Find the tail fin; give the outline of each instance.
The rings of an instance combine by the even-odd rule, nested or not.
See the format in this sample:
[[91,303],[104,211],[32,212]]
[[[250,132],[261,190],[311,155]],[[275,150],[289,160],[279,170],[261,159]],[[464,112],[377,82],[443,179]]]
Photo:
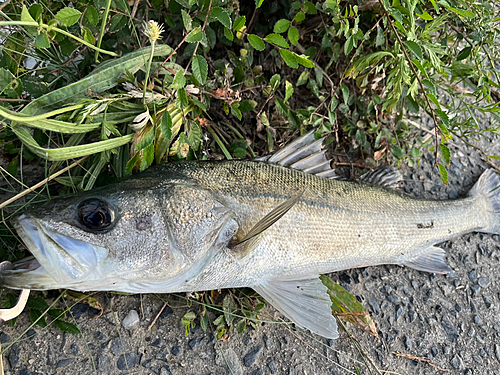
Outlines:
[[493,216],[490,227],[485,229],[484,232],[491,233],[500,234],[500,174],[492,168],[484,172],[470,191],[468,196],[483,196],[487,201],[490,206],[490,211]]

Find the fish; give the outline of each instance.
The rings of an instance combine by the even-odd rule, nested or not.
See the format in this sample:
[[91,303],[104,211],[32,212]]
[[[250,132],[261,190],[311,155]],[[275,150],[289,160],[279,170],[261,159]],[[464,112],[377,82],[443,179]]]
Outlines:
[[117,183],[72,196],[59,198],[31,207],[13,220],[13,226],[33,257],[0,268],[0,285],[7,288],[39,290],[64,288],[80,291],[115,291],[133,293],[162,293],[202,291],[229,288],[250,287],[295,324],[323,337],[334,339],[338,337],[336,318],[332,314],[330,297],[319,275],[353,268],[382,265],[397,265],[440,274],[452,271],[445,261],[445,251],[435,245],[469,232],[500,233],[500,177],[494,169],[486,170],[465,197],[447,201],[416,199],[395,188],[402,176],[396,169],[389,167],[378,168],[353,181],[339,179],[326,156],[325,138],[317,139],[313,130],[271,155],[249,160],[171,162],[156,166]]

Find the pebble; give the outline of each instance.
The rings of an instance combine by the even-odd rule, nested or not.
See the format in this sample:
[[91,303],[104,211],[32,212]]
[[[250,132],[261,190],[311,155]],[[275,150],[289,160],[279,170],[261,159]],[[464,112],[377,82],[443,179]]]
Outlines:
[[465,375],[473,375],[472,370],[471,369],[467,369],[464,374]]
[[131,348],[128,342],[122,337],[117,336],[113,341],[110,348],[111,352],[115,355],[118,356],[122,354],[127,351],[131,350]]
[[72,350],[74,355],[77,356],[78,356],[79,352],[79,350],[78,346],[74,343],[72,344],[71,345],[71,350]]
[[253,371],[252,374],[253,375],[263,375],[263,371],[261,369],[257,369]]
[[475,269],[473,269],[473,270],[469,272],[468,276],[469,278],[472,283],[476,283],[477,281],[477,273]]
[[488,309],[492,307],[492,303],[491,300],[487,296],[483,294],[482,297],[485,304],[485,305]]
[[98,331],[97,331],[95,335],[98,340],[104,340],[106,338],[102,332]]
[[160,375],[174,375],[172,371],[170,366],[169,365],[165,365],[161,368],[160,373]]
[[193,350],[198,347],[202,346],[204,343],[204,337],[200,338],[196,338],[189,340],[188,344]]
[[66,358],[68,359],[59,360],[56,365],[56,368],[61,368],[66,366],[73,362],[76,359],[74,358]]
[[8,358],[10,365],[11,368],[13,368],[17,367],[18,364],[20,359],[20,350],[17,344],[13,344],[10,349],[10,352]]
[[438,355],[438,349],[435,347],[431,347],[431,352],[434,358],[435,357]]
[[473,313],[477,312],[477,309],[474,302],[471,300],[470,299],[470,304],[471,310]]
[[112,358],[106,355],[100,355],[98,358],[98,367],[97,365],[98,370],[105,373],[109,373],[113,372],[114,368]]
[[483,288],[487,288],[490,284],[491,282],[488,278],[484,277],[480,277],[478,280],[478,284]]
[[416,316],[415,311],[411,310],[409,310],[408,315],[409,319],[409,323],[411,323],[415,321]]
[[271,340],[270,340],[266,334],[263,335],[263,340],[265,344],[266,348],[266,349],[270,350],[273,349],[274,346]]
[[139,316],[136,310],[131,310],[125,318],[123,319],[122,324],[125,329],[131,329],[138,325],[140,321]]
[[457,330],[453,325],[447,316],[446,315],[442,318],[441,322],[442,328],[446,331],[448,340],[452,342],[456,342],[458,338],[459,335]]
[[11,341],[11,340],[10,336],[6,334],[3,332],[1,332],[0,335],[0,343],[3,344],[10,343]]
[[269,362],[267,366],[269,367],[271,374],[275,374],[277,371],[277,369],[275,364],[272,360],[271,362]]
[[228,369],[228,373],[232,375],[243,375],[243,368],[239,358],[232,348],[228,348],[221,353],[221,351],[219,351],[216,357],[216,364],[223,367]]
[[117,362],[117,366],[119,370],[124,370],[132,368],[136,365],[137,361],[137,357],[136,353],[132,352],[131,353],[121,354]]
[[451,348],[447,346],[443,348],[443,352],[445,355],[449,355],[451,351]]
[[245,366],[250,367],[255,362],[257,358],[260,354],[263,348],[262,346],[255,346],[244,358],[244,362]]
[[401,305],[398,305],[396,308],[396,320],[400,320],[399,319],[403,314],[403,309]]
[[162,312],[159,317],[159,319],[166,319],[170,317],[170,316],[174,314],[174,312],[171,307],[167,305]]
[[163,342],[161,338],[158,338],[149,345],[156,347],[161,347],[163,346]]
[[176,356],[180,354],[181,352],[181,346],[174,346],[173,348],[172,346],[171,353]]
[[455,309],[457,312],[461,312],[462,311],[462,307],[457,303],[455,305]]
[[31,330],[30,328],[26,334],[27,338],[31,339],[35,337],[37,334],[37,333],[32,327]]
[[452,366],[456,369],[459,369],[461,367],[462,361],[460,357],[456,354],[455,355],[451,361]]
[[471,287],[472,297],[475,297],[478,293],[480,290],[480,285],[474,285],[472,286]]
[[405,339],[405,345],[407,350],[411,350],[412,348],[412,342],[409,336],[406,336]]
[[495,344],[495,355],[498,361],[500,362],[500,344]]
[[475,315],[474,318],[474,323],[479,324],[482,322],[481,318],[477,315]]
[[472,327],[470,327],[468,331],[467,335],[470,337],[474,336],[475,332],[475,329]]
[[380,307],[376,299],[374,298],[370,298],[368,301],[369,305],[371,306],[374,313],[374,314],[379,315],[381,312]]

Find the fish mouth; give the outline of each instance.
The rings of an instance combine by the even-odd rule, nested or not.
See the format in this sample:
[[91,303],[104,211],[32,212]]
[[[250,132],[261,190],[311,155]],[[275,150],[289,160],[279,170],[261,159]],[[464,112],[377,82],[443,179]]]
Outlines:
[[94,270],[103,254],[104,249],[55,232],[47,228],[37,219],[24,214],[14,219],[13,226],[32,255],[10,265],[3,262],[0,268],[0,285],[16,289],[27,289],[42,290],[60,288],[68,288],[79,283],[83,279],[87,279],[90,272]]

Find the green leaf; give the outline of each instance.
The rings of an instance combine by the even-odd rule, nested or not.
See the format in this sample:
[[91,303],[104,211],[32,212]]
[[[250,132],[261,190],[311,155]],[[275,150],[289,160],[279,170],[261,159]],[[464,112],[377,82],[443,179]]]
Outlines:
[[315,6],[312,2],[308,1],[303,4],[303,8],[307,14],[314,15],[318,14],[317,13],[317,10]]
[[182,19],[184,27],[188,33],[189,32],[192,30],[192,19],[190,15],[183,9],[182,8],[181,13]]
[[43,310],[45,310],[49,308],[48,304],[44,298],[38,295],[31,294],[27,302],[26,306],[32,309]]
[[276,33],[280,34],[286,32],[290,26],[291,21],[284,19],[279,19],[275,24],[273,29],[274,33]]
[[49,48],[50,46],[50,42],[48,37],[46,33],[45,32],[42,32],[36,37],[35,42],[35,47],[40,48]]
[[243,333],[246,327],[246,319],[241,319],[237,324],[237,331],[239,334]]
[[476,17],[476,14],[470,11],[446,6],[446,8],[457,14],[462,17],[472,19]]
[[278,88],[281,82],[281,77],[279,74],[275,74],[271,77],[270,81],[271,93],[274,93]]
[[466,59],[470,54],[472,49],[470,46],[464,48],[457,54],[456,59],[458,61]]
[[451,153],[447,145],[443,143],[439,144],[440,148],[441,154],[445,164],[449,166],[450,162]]
[[154,144],[150,144],[150,145],[142,150],[142,158],[140,166],[140,170],[141,172],[145,170],[150,167],[154,159]]
[[185,109],[188,105],[189,104],[187,94],[185,88],[178,90],[178,95],[175,102],[178,109]]
[[296,15],[294,19],[295,22],[298,23],[302,22],[305,18],[305,14],[301,11],[299,11]]
[[239,31],[242,29],[246,22],[246,17],[244,16],[240,16],[235,20],[233,24],[233,28],[235,31]]
[[424,13],[420,14],[416,13],[417,16],[424,20],[428,21],[432,21],[433,19],[433,18],[428,12],[424,11],[422,12]]
[[438,163],[438,168],[440,173],[441,181],[444,183],[442,184],[448,185],[448,173],[445,167],[440,163]]
[[255,0],[256,8],[260,8],[264,1],[265,0]]
[[82,30],[82,35],[85,41],[93,45],[95,42],[95,38],[90,29],[84,26],[83,25],[81,32]]
[[285,103],[289,100],[292,95],[294,91],[293,85],[287,80],[285,83],[285,97],[284,101]]
[[19,161],[19,157],[15,156],[12,160],[7,166],[7,172],[13,176],[17,176],[16,175],[18,171]]
[[304,70],[300,75],[296,83],[297,86],[300,86],[306,84],[309,79],[310,75],[309,71]]
[[310,60],[308,56],[301,54],[303,55],[299,55],[293,52],[292,53],[296,59],[299,64],[302,65],[307,68],[314,68],[314,63]]
[[140,132],[140,140],[136,145],[134,150],[139,151],[144,149],[149,146],[154,143],[153,142],[155,137],[155,132],[153,127],[149,127],[149,129],[145,128]]
[[167,109],[167,111],[165,111],[162,117],[160,124],[160,130],[167,139],[171,140],[172,138],[172,118],[170,113]]
[[25,5],[23,3],[23,7],[21,13],[21,21],[26,22],[36,22],[32,17]]
[[186,42],[190,43],[194,43],[201,42],[204,34],[201,28],[202,27],[196,27],[190,32],[186,38]]
[[240,111],[245,113],[247,112],[251,112],[256,107],[258,103],[254,100],[244,100],[240,102],[240,106],[239,107]]
[[265,44],[263,40],[258,36],[254,34],[249,34],[247,37],[250,44],[253,48],[259,51],[263,51],[265,48]]
[[415,55],[419,60],[423,60],[423,56],[421,48],[416,42],[412,41],[405,41],[404,43]]
[[188,135],[187,140],[187,141],[189,145],[194,151],[198,150],[201,143],[201,140],[203,136],[202,130],[200,125],[193,121],[189,121],[190,127]]
[[231,105],[231,112],[233,115],[233,116],[237,117],[240,122],[242,119],[242,113],[240,109],[239,108],[239,103],[237,102],[233,102]]
[[76,325],[60,319],[58,319],[53,322],[55,326],[59,328],[61,331],[72,334],[79,334],[81,333],[80,329]]
[[224,27],[224,34],[225,38],[232,42],[234,38],[234,35],[230,29],[226,27]]
[[208,64],[204,57],[199,55],[197,55],[193,57],[192,66],[192,70],[195,77],[201,85],[205,84],[207,78],[208,72]]
[[281,35],[272,33],[266,36],[264,39],[266,42],[277,45],[277,46],[285,48],[289,48],[290,47],[288,43],[286,41]]
[[298,68],[298,63],[296,57],[297,56],[288,50],[284,49],[280,49],[279,51],[281,56],[287,65],[292,68]]
[[299,33],[296,27],[292,26],[288,29],[288,38],[291,44],[295,46],[297,45],[299,38]]
[[34,323],[36,322],[37,325],[43,328],[47,327],[47,324],[44,316],[43,315],[42,311],[39,310],[35,308],[31,308],[29,313],[29,317],[31,322]]
[[172,89],[176,90],[183,89],[186,85],[186,80],[185,78],[182,70],[179,70],[175,75],[174,79],[170,87]]
[[360,302],[346,290],[325,275],[321,275],[320,279],[327,288],[327,292],[332,302],[331,308],[334,315],[338,314],[346,321],[357,325],[365,331],[377,337],[378,335],[376,327],[368,312]]
[[229,29],[231,29],[231,20],[228,13],[227,9],[224,9],[220,7],[214,7],[210,13],[213,17],[217,19],[221,24]]
[[99,14],[96,9],[92,6],[90,6],[92,5],[88,6],[86,12],[85,10],[84,21],[86,22],[92,26],[96,26],[98,24],[99,18]]
[[58,11],[55,17],[63,26],[67,26],[68,27],[74,25],[79,19],[81,15],[81,12],[76,9],[68,7],[65,7]]
[[345,104],[348,104],[350,93],[349,95],[349,90],[347,86],[343,84],[340,86],[343,96],[343,100]]

